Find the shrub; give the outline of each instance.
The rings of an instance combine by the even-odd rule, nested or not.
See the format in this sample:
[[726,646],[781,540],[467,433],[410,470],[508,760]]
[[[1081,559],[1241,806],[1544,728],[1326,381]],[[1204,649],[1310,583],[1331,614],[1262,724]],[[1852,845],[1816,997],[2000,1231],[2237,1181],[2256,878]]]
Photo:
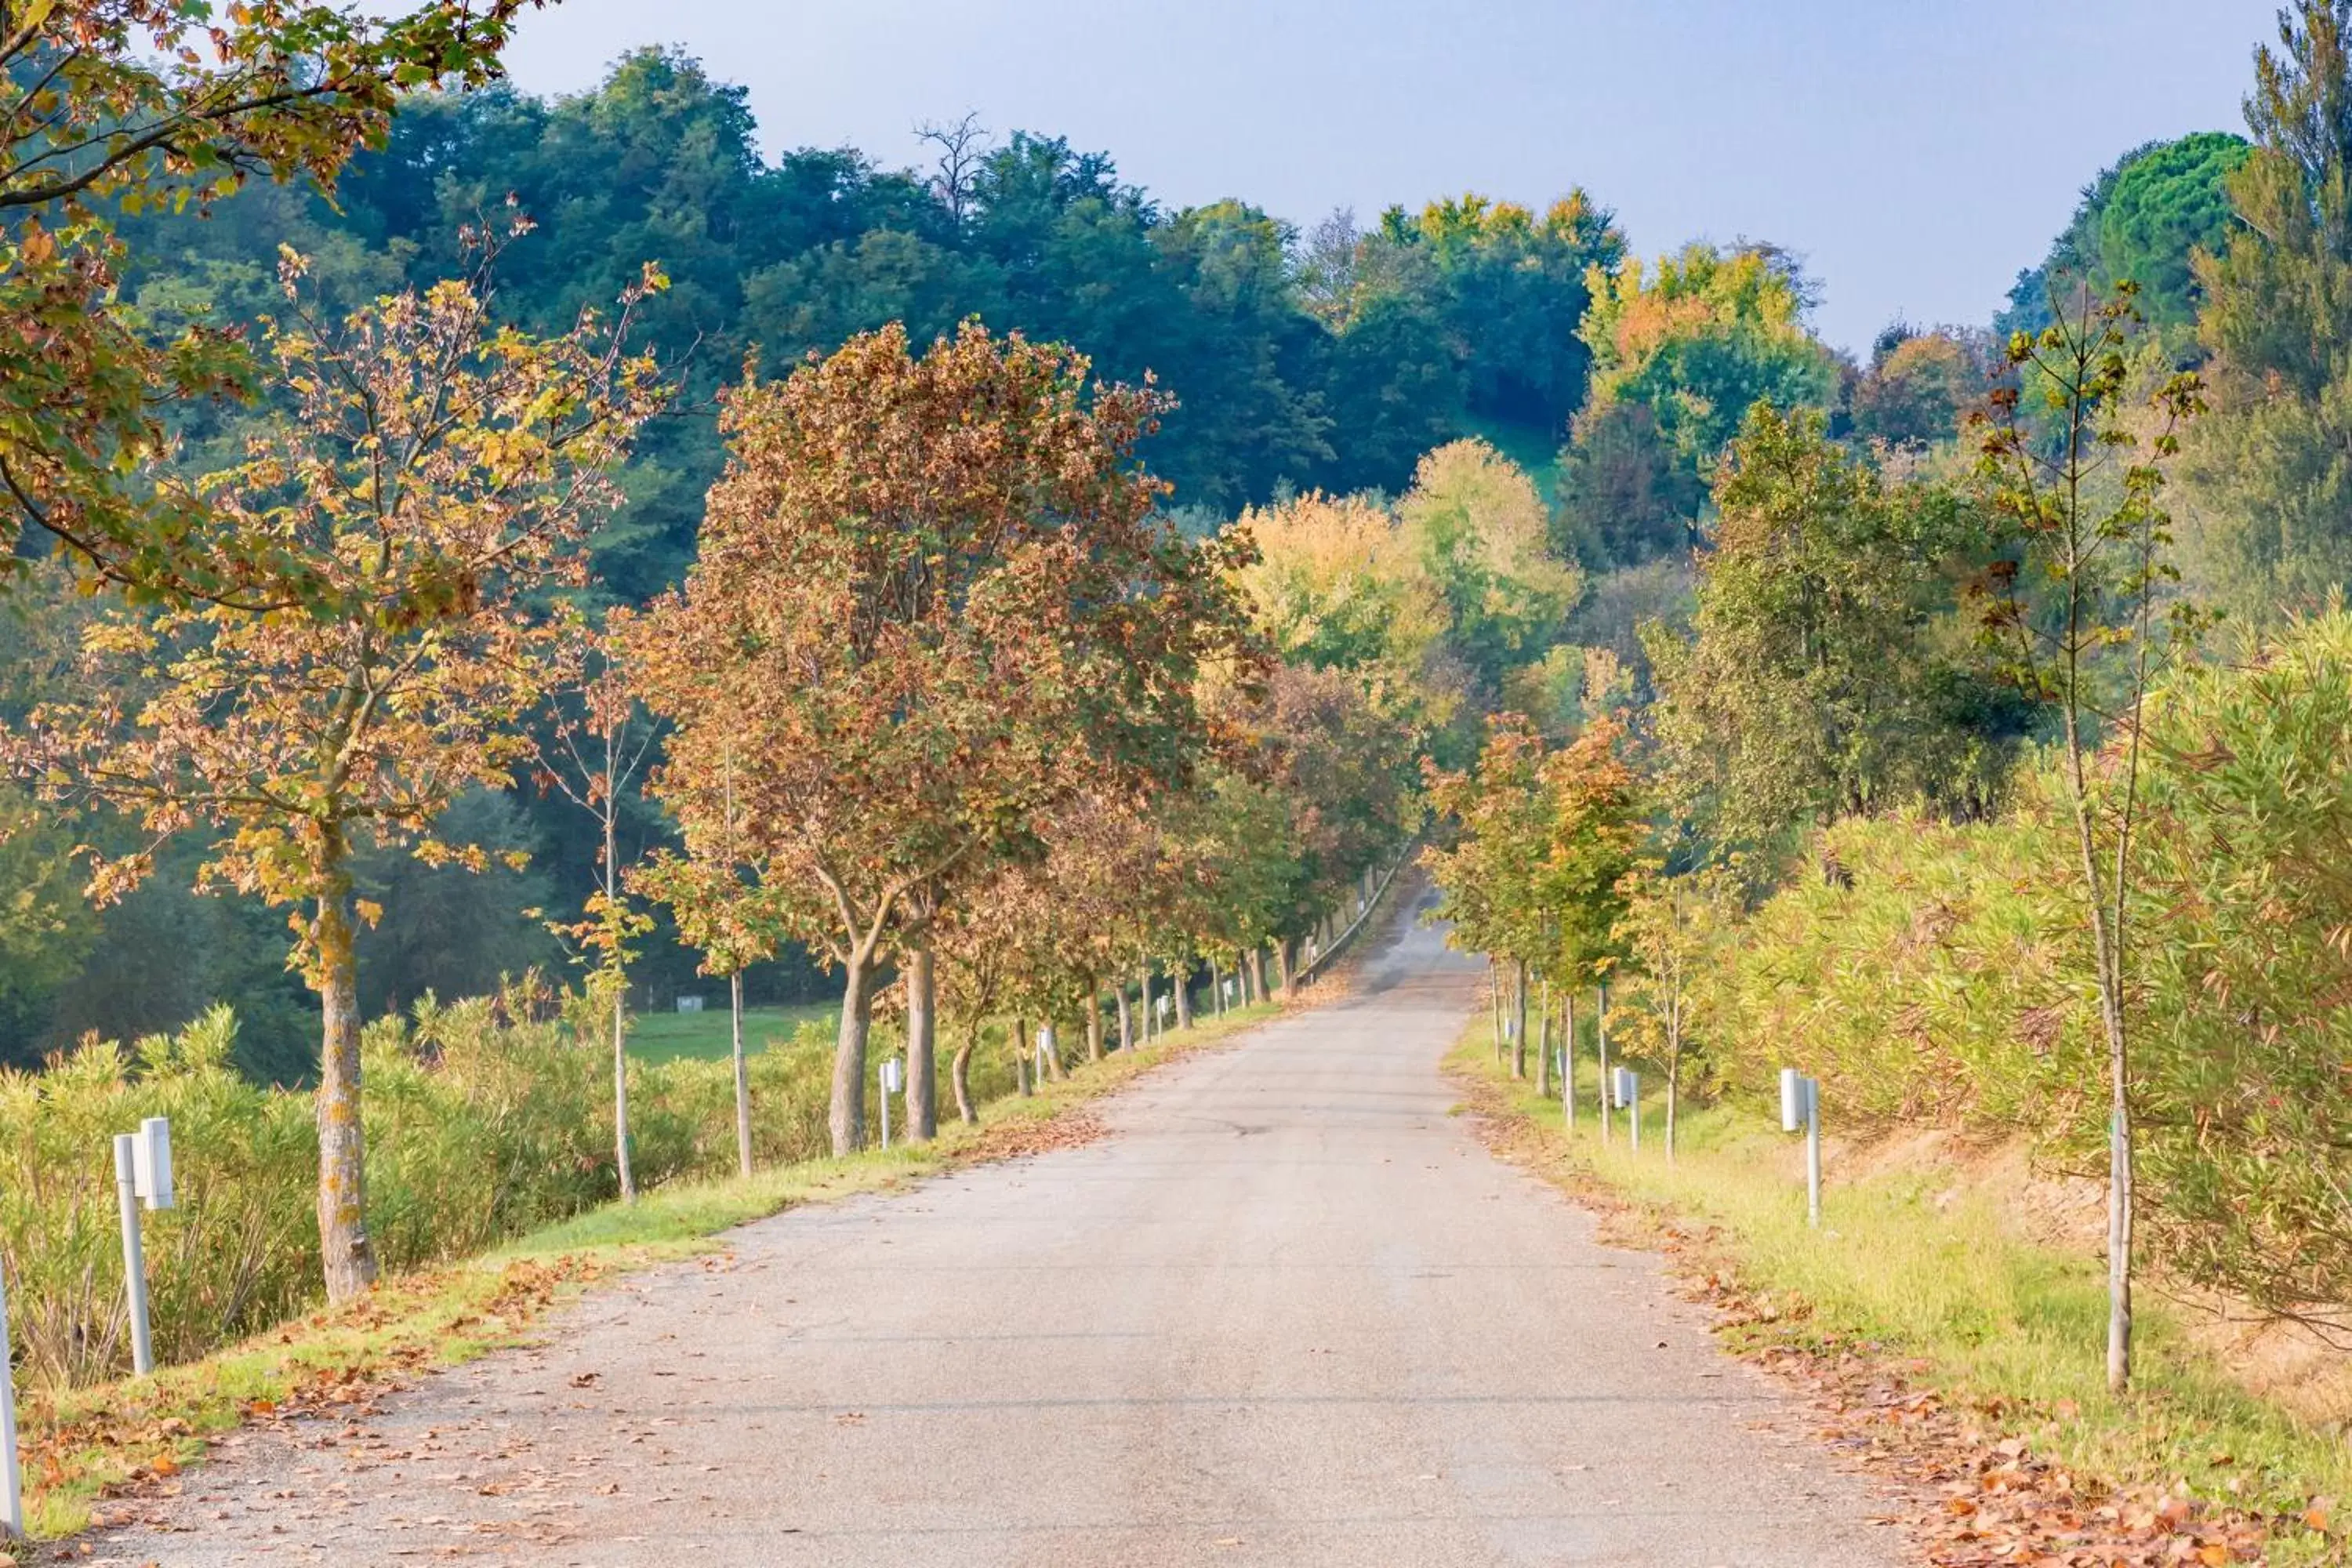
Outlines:
[[[91,1038],[37,1074],[0,1069],[0,1247],[22,1367],[37,1384],[81,1384],[121,1373],[130,1360],[110,1137],[158,1114],[172,1120],[180,1206],[145,1216],[152,1325],[159,1361],[184,1361],[313,1307],[319,1299],[315,1129],[309,1094],[255,1085],[233,1068],[234,1016],[217,1007],[175,1036],[148,1037],[130,1048]],[[615,1197],[609,1053],[601,1020],[580,1016],[581,1001],[526,981],[495,996],[444,1005],[427,997],[406,1017],[378,1020],[364,1036],[371,1224],[380,1257],[394,1271],[460,1258]],[[633,1134],[642,1184],[729,1176],[737,1170],[731,1063],[686,1060],[632,1069]],[[803,1160],[824,1152],[831,1036],[804,1026],[801,1036],[751,1058],[756,1151],[763,1163]]]
[[[2352,619],[2341,607],[2290,628],[2252,662],[2187,669],[2153,700],[2147,719],[2140,885],[2133,905],[2134,1104],[2142,1134],[2138,1187],[2147,1235],[2172,1269],[2285,1315],[2332,1319],[2352,1291]],[[1847,1127],[1929,1121],[1994,1134],[2028,1131],[2060,1166],[2089,1168],[2102,1156],[2105,1110],[2088,942],[2069,891],[2075,873],[2053,778],[2029,778],[2011,814],[1998,823],[1948,825],[1914,816],[1844,822],[1823,831],[1815,847],[1827,872],[1780,889],[1755,910],[1699,998],[1710,1050],[1738,1091],[1763,1097],[1784,1062],[1821,1076]]]

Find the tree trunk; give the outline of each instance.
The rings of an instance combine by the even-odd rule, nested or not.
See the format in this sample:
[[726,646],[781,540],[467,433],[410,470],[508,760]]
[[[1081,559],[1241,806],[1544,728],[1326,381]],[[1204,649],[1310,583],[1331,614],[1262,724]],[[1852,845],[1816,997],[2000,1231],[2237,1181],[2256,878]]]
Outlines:
[[1665,1133],[1666,1163],[1671,1167],[1675,1163],[1680,1058],[1682,1050],[1682,1034],[1679,994],[1670,1004]]
[[1512,1038],[1514,1079],[1523,1080],[1527,1078],[1528,971],[1526,961],[1516,961],[1513,974],[1513,1021]]
[[1565,1131],[1574,1131],[1576,1101],[1574,1059],[1576,1037],[1575,988],[1572,984],[1564,989],[1562,997],[1564,1016],[1561,1093]]
[[1017,1092],[1024,1098],[1030,1097],[1034,1091],[1030,1071],[1027,1019],[1015,1017],[1012,1024],[1009,1044],[1015,1072]]
[[1253,950],[1250,955],[1248,975],[1252,994],[1250,1000],[1256,1005],[1265,1005],[1270,1000],[1265,973],[1265,953],[1264,948]]
[[[610,961],[613,994],[612,1039],[614,1060],[616,1167],[621,1200],[631,1205],[636,1198],[628,1122],[625,1035],[626,980],[618,948],[606,954]],[[616,905],[620,895],[620,877],[617,857],[617,800],[609,796],[599,806],[603,814],[604,854],[601,875],[604,893],[608,901]],[[607,780],[613,775],[615,734],[609,728],[604,734]]]
[[1212,958],[1207,965],[1212,985],[1212,997],[1213,1017],[1223,1018],[1226,1009],[1223,975],[1217,963]]
[[929,1141],[938,1132],[936,971],[934,955],[927,942],[909,949],[906,955],[907,1045],[906,1132],[909,1142]]
[[1091,975],[1087,982],[1086,1047],[1088,1061],[1098,1063],[1104,1058],[1104,1034],[1102,1019],[1100,989]]
[[753,1129],[747,1060],[743,1035],[743,994],[740,970],[730,974],[730,997],[732,1048],[740,1174],[748,1179],[754,1172]]
[[1049,1021],[1042,1026],[1041,1054],[1045,1069],[1052,1080],[1057,1082],[1064,1081],[1066,1075],[1060,1054],[1058,1028],[1053,1022]]
[[633,1205],[637,1195],[631,1153],[627,1088],[625,1035],[626,982],[617,971],[613,975],[612,1045],[613,1048],[616,1167],[622,1202]]
[[1596,987],[1596,1026],[1600,1077],[1599,1098],[1601,1142],[1605,1144],[1610,1141],[1612,1122],[1607,1026],[1607,992],[1605,984]]
[[320,1155],[317,1206],[327,1294],[331,1304],[346,1302],[367,1291],[377,1279],[378,1265],[365,1225],[365,1168],[362,1096],[361,1032],[356,991],[356,961],[349,900],[350,877],[338,865],[318,906],[316,987],[321,1002],[323,1025],[320,1081],[315,1099]]
[[834,1156],[844,1157],[864,1147],[866,1141],[864,1087],[871,1018],[871,952],[854,953],[845,968],[844,1005],[838,1027],[829,1112],[829,1128]]
[[1506,1037],[1504,1004],[1500,966],[1497,961],[1490,956],[1488,969],[1491,1031],[1496,1063],[1499,1066],[1504,1059]]
[[1285,1002],[1295,1000],[1295,989],[1297,968],[1297,948],[1295,939],[1285,937],[1276,944],[1276,952],[1280,995]]
[[1136,1044],[1132,1006],[1123,982],[1112,988],[1117,1016],[1118,1049],[1123,1052],[1132,1050]]
[[2132,1374],[2134,1171],[2133,1129],[2126,1093],[2121,1046],[2111,1051],[2112,1085],[2108,1247],[2109,1251],[2109,1317],[2106,1363],[2108,1386],[2115,1394],[2128,1392]]
[[976,1124],[977,1116],[971,1094],[969,1077],[971,1061],[981,1041],[982,1025],[976,1019],[967,1025],[961,1043],[953,1054],[950,1065],[950,1080],[960,1119],[967,1126]]
[[1192,1016],[1190,987],[1192,966],[1189,963],[1178,967],[1171,975],[1177,1028],[1188,1031],[1192,1026]]
[[1552,997],[1550,983],[1548,979],[1541,983],[1538,1013],[1538,1084],[1539,1095],[1548,1100],[1551,1095],[1552,1075],[1552,1057],[1551,1037]]

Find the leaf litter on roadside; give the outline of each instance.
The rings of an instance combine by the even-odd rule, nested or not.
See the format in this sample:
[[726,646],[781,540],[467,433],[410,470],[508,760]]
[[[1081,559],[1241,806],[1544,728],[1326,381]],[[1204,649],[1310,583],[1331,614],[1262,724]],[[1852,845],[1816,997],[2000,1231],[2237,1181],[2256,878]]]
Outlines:
[[2069,1471],[2040,1454],[2014,1428],[2063,1411],[2039,1412],[2000,1400],[1963,1406],[1916,1384],[1927,1365],[1813,1331],[1805,1303],[1748,1289],[1724,1258],[1715,1231],[1656,1218],[1580,1171],[1561,1171],[1556,1147],[1486,1079],[1466,1077],[1477,1135],[1500,1159],[1542,1169],[1600,1215],[1607,1242],[1663,1254],[1680,1294],[1711,1310],[1729,1348],[1807,1398],[1815,1436],[1843,1465],[1891,1485],[1905,1505],[1875,1521],[1901,1527],[1934,1568],[2184,1568],[2267,1563],[2272,1543],[2290,1534],[2325,1539],[2323,1562],[2352,1561],[2335,1534],[2330,1500],[2314,1499],[2299,1515],[2273,1518],[2157,1484],[2126,1486]]

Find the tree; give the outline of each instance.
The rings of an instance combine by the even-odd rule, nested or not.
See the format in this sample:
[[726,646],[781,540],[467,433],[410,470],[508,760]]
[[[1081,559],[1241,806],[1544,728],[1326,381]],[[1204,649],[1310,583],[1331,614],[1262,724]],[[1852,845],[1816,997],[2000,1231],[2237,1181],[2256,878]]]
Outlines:
[[1483,441],[1468,438],[1425,455],[1416,470],[1412,487],[1397,507],[1402,539],[1444,610],[1450,644],[1491,696],[1509,668],[1542,655],[1581,592],[1582,580],[1574,564],[1551,553],[1549,511],[1527,474]]
[[400,93],[434,81],[471,88],[491,79],[523,0],[439,0],[383,21],[324,5],[231,5],[222,17],[209,0],[40,0],[0,10],[0,575],[24,570],[18,533],[34,525],[67,546],[87,570],[131,588],[222,598],[252,606],[257,593],[298,591],[306,580],[281,557],[254,559],[191,510],[185,489],[125,484],[125,476],[166,454],[169,406],[195,397],[251,395],[264,373],[233,331],[192,329],[170,342],[152,341],[117,289],[125,259],[111,214],[206,205],[257,176],[330,186],[356,150],[382,140]]
[[51,995],[70,981],[97,938],[97,921],[77,888],[72,858],[73,840],[60,826],[45,821],[36,805],[13,789],[0,787],[0,1066],[29,1068],[38,1059],[33,1038],[43,1025]]
[[615,1170],[622,1201],[634,1204],[637,1194],[631,1152],[626,1044],[627,965],[635,955],[635,943],[653,928],[650,919],[631,905],[621,859],[619,832],[625,797],[639,786],[655,739],[614,666],[612,647],[603,635],[582,625],[560,652],[562,695],[576,704],[570,711],[559,711],[537,751],[539,776],[593,820],[599,835],[593,889],[579,922],[557,922],[551,929],[575,945],[591,972],[590,988],[608,1010],[613,1060]]
[[1385,668],[1406,679],[1416,673],[1445,630],[1446,606],[1439,601],[1419,557],[1391,510],[1365,495],[1339,498],[1311,492],[1275,506],[1244,512],[1237,524],[1251,539],[1258,558],[1240,574],[1255,627],[1283,660],[1312,668],[1365,670]]
[[1611,402],[1591,407],[1575,419],[1572,440],[1561,450],[1557,485],[1559,511],[1555,530],[1561,553],[1600,567],[1629,567],[1696,548],[1706,489],[1702,476],[1682,462],[1659,428],[1655,414],[1643,403]]
[[1611,278],[1595,278],[1594,301],[1580,331],[1592,354],[1591,410],[1622,402],[1645,405],[1686,476],[1708,476],[1755,403],[1764,400],[1783,410],[1830,405],[1838,384],[1836,361],[1804,324],[1813,289],[1791,258],[1770,246],[1749,244],[1729,251],[1696,243],[1646,269],[1636,260]]
[[1538,972],[1561,988],[1565,1007],[1565,1036],[1570,1055],[1564,1094],[1572,1100],[1574,1089],[1575,994],[1585,985],[1603,984],[1617,968],[1623,952],[1620,926],[1625,905],[1626,885],[1643,832],[1642,783],[1623,756],[1629,734],[1622,720],[1605,715],[1596,717],[1566,746],[1546,757],[1541,770],[1549,823],[1537,896],[1548,917]]
[[1666,1077],[1665,1155],[1671,1165],[1677,1152],[1679,1111],[1695,1024],[1694,989],[1736,915],[1736,884],[1727,867],[1711,866],[1680,875],[1670,874],[1654,859],[1628,872],[1618,889],[1622,906],[1615,934],[1629,962],[1622,972],[1621,1016],[1631,1015],[1620,1026],[1626,1052],[1663,1063]]
[[722,752],[719,814],[712,837],[688,834],[684,853],[660,849],[632,875],[632,886],[670,908],[682,939],[702,953],[701,973],[725,974],[730,981],[731,1055],[740,1173],[748,1179],[754,1172],[752,1107],[743,1032],[743,970],[751,963],[774,955],[788,923],[780,910],[780,891],[747,857],[750,852],[735,784],[733,755]]
[[1527,989],[1530,968],[1546,956],[1552,923],[1540,882],[1553,817],[1543,780],[1544,743],[1519,715],[1505,714],[1491,721],[1487,740],[1473,771],[1448,773],[1425,763],[1432,810],[1456,826],[1453,847],[1431,846],[1422,858],[1441,894],[1434,916],[1451,922],[1448,943],[1510,964],[1510,1005],[1516,1008],[1516,1026],[1504,1030],[1514,1045],[1513,1075],[1525,1076]]
[[1688,641],[1654,622],[1643,634],[1660,697],[1654,716],[1664,757],[1693,808],[1721,838],[1769,845],[1795,827],[1916,799],[1955,815],[1981,814],[1994,798],[2025,725],[2018,703],[1999,700],[1996,677],[1959,616],[1963,586],[1991,562],[1994,529],[1979,507],[1940,489],[1888,483],[1869,460],[1828,439],[1824,416],[1756,407],[1719,477],[1715,548],[1698,558],[1698,603]]
[[963,225],[972,198],[981,163],[989,151],[991,132],[981,123],[977,111],[968,111],[954,122],[925,122],[917,129],[918,139],[939,149],[931,191],[957,226]]
[[780,383],[748,381],[727,398],[730,471],[712,492],[700,559],[683,590],[658,602],[631,632],[635,679],[648,703],[674,725],[656,789],[691,837],[724,815],[724,761],[744,758],[735,788],[751,852],[790,895],[793,927],[840,969],[845,991],[829,1116],[835,1150],[845,1154],[863,1142],[865,1053],[878,970],[890,955],[927,949],[940,909],[1002,858],[1032,845],[1037,821],[1080,791],[1181,783],[1204,740],[1194,685],[1201,666],[1230,649],[1239,616],[1221,574],[1236,558],[1227,544],[1188,542],[1155,515],[1164,487],[1132,461],[1165,400],[1152,391],[1091,385],[1081,355],[969,326],[918,358],[896,327],[863,337]]
[[2196,262],[2204,299],[2198,336],[2210,353],[2217,414],[2194,434],[2189,476],[2203,518],[2193,562],[2200,588],[2221,601],[2237,619],[2255,623],[2323,607],[2330,589],[2352,577],[2352,376],[2341,349],[2352,331],[2352,6],[2344,0],[2301,0],[2280,13],[2278,52],[2262,48],[2245,112],[2257,144],[2226,181],[2236,219],[2224,247]]
[[[293,907],[294,960],[324,1006],[318,1107],[320,1235],[329,1299],[344,1301],[371,1284],[377,1264],[366,1227],[354,925],[378,911],[354,898],[352,856],[365,843],[406,846],[425,858],[481,864],[479,848],[439,842],[434,826],[461,790],[503,786],[531,750],[521,726],[547,687],[560,632],[541,604],[546,589],[582,579],[584,538],[614,500],[606,475],[660,399],[655,365],[625,346],[632,310],[658,278],[633,289],[612,318],[588,313],[564,336],[541,340],[493,323],[485,273],[381,300],[332,323],[304,305],[299,257],[282,265],[289,315],[268,328],[264,347],[289,404],[286,418],[253,435],[243,464],[184,486],[180,514],[205,524],[175,544],[194,571],[239,584],[227,602],[106,616],[85,635],[82,697],[43,703],[7,744],[10,760],[50,798],[116,806],[157,838],[201,825],[216,832],[199,880]],[[152,867],[143,849],[100,863],[91,890],[102,902],[118,897]]]
[[1979,334],[1962,335],[1949,331],[1915,332],[1898,324],[1881,335],[1870,366],[1852,391],[1851,413],[1854,435],[1897,447],[1930,447],[1961,435],[1967,416],[1980,405],[1990,387],[1990,371]]
[[[2008,357],[2042,393],[2045,417],[2058,427],[2055,447],[2044,446],[2042,425],[2026,419],[2017,390],[1998,393],[1983,437],[1979,475],[2022,555],[2019,569],[1996,576],[1986,621],[2012,680],[2055,714],[2062,731],[2061,766],[2069,806],[2079,907],[2095,959],[2109,1104],[2107,1381],[2114,1393],[2126,1392],[2131,1380],[2134,1193],[2132,1015],[2137,977],[2127,919],[2139,873],[2135,853],[2142,775],[2142,714],[2154,676],[2199,628],[2195,610],[2165,595],[2178,574],[2169,558],[2170,522],[2160,503],[2167,461],[2178,453],[2178,427],[2203,409],[2201,383],[2192,374],[2172,376],[2156,395],[2154,433],[2140,435],[2126,420],[2135,286],[2126,283],[2105,302],[2083,289],[2070,305],[2053,300],[2053,323],[2037,336],[2015,335]],[[2100,756],[2104,728],[2114,754]]]
[[2250,153],[2246,139],[2228,132],[2201,132],[2171,141],[2151,142],[2128,153],[2085,187],[2074,216],[2039,267],[2021,274],[1994,328],[2003,339],[2013,331],[2038,332],[2052,322],[2051,293],[2084,286],[2102,292],[2126,279],[2140,287],[2140,310],[2169,350],[2188,347],[2206,293],[2197,272],[2199,255],[2226,250],[2236,223],[2228,186]]

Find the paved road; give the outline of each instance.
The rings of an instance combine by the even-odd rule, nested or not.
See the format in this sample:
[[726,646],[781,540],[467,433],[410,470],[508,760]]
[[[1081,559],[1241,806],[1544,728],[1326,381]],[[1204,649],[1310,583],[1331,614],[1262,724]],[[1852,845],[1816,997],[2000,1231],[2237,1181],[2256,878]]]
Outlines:
[[157,1529],[100,1542],[100,1558],[186,1568],[266,1563],[377,1564],[476,1559],[628,1568],[1104,1564],[1582,1564],[1878,1568],[1901,1556],[1864,1486],[1832,1471],[1803,1437],[1804,1417],[1711,1344],[1696,1312],[1671,1300],[1651,1259],[1594,1245],[1587,1220],[1541,1183],[1490,1159],[1456,1118],[1437,1060],[1476,1003],[1472,970],[1419,929],[1371,962],[1349,999],[1269,1025],[1236,1048],[1172,1066],[1115,1103],[1106,1142],[940,1180],[909,1193],[800,1211],[739,1232],[732,1267],[677,1266],[595,1294],[555,1321],[543,1350],[503,1355],[428,1382],[360,1426],[256,1438],[199,1472]]

